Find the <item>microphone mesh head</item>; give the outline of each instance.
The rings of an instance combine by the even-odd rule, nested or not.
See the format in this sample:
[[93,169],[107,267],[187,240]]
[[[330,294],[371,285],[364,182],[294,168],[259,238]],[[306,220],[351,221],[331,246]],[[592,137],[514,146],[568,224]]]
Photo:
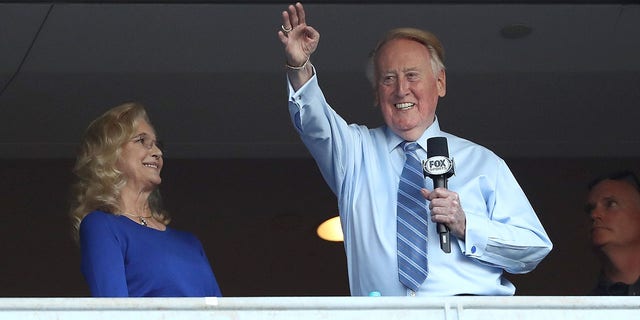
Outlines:
[[436,156],[443,156],[448,158],[449,154],[447,140],[445,137],[433,137],[427,139],[427,157],[430,158]]

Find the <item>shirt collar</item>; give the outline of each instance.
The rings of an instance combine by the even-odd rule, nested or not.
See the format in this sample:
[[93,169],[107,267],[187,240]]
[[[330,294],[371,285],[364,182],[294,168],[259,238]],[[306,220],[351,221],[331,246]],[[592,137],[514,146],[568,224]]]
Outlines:
[[[440,136],[441,132],[439,125],[438,119],[436,116],[434,121],[423,133],[420,138],[416,141],[424,151],[427,149],[427,140],[429,137]],[[404,141],[401,137],[396,134],[386,125],[384,130],[386,138],[388,152],[390,153]]]
[[593,292],[597,295],[618,295],[616,296],[625,295],[638,295],[640,292],[640,278],[637,279],[636,282],[632,284],[628,284],[620,282],[613,282],[606,277],[602,272],[599,276],[597,285]]

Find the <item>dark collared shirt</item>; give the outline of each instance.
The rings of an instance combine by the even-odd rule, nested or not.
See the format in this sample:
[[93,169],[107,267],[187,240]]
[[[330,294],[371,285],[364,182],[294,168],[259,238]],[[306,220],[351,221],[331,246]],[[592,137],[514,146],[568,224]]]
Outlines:
[[640,296],[640,277],[636,282],[632,284],[628,284],[620,282],[612,282],[606,278],[602,275],[600,275],[598,282],[596,286],[590,293],[591,295],[610,296]]

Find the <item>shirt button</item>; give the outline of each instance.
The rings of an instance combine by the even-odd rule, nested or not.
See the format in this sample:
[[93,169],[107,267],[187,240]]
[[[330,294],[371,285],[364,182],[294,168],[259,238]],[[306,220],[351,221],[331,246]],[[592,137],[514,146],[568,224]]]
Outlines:
[[475,253],[476,252],[476,248],[477,247],[473,246],[471,248],[471,253]]
[[413,297],[416,296],[416,292],[412,290],[409,290],[409,295]]

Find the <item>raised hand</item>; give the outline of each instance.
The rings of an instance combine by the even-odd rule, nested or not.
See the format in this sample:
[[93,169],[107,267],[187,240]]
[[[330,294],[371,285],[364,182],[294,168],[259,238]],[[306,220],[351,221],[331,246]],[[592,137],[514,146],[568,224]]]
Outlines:
[[305,12],[302,4],[298,2],[294,5],[289,5],[288,11],[282,11],[282,22],[281,29],[278,33],[278,37],[285,47],[285,52],[286,62],[290,69],[295,70],[298,68],[302,69],[306,67],[311,56],[318,46],[320,35],[313,27],[307,25],[306,21]]

